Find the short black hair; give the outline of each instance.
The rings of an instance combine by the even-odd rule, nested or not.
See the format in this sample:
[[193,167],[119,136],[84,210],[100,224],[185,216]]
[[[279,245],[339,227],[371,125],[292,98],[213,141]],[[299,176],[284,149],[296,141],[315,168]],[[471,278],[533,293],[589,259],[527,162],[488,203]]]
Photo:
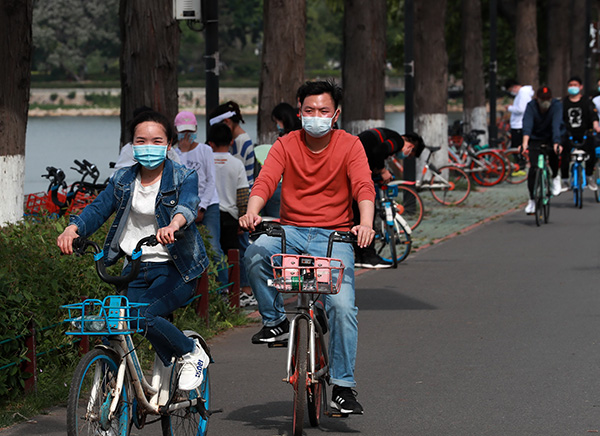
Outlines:
[[132,140],[135,136],[135,131],[138,125],[144,122],[155,122],[162,125],[165,131],[166,136],[169,143],[174,144],[176,139],[175,129],[172,123],[162,114],[153,110],[147,110],[138,114],[132,121],[130,127],[130,133]]
[[578,76],[576,75],[574,75],[570,77],[567,83],[572,82],[570,81],[575,81],[582,85],[583,83],[582,79]]
[[514,86],[519,85],[519,84],[514,78],[510,78],[505,81],[505,89],[507,89],[507,90]]
[[410,142],[415,145],[414,151],[415,155],[415,157],[419,157],[422,153],[425,147],[425,144],[423,138],[419,135],[415,133],[405,133],[403,136]]
[[308,81],[299,87],[296,95],[298,102],[302,105],[305,98],[312,95],[320,95],[326,93],[330,94],[334,102],[335,109],[337,109],[342,100],[343,94],[342,88],[332,79],[330,79],[323,81]]
[[226,124],[222,123],[217,123],[209,127],[207,138],[207,142],[211,142],[215,144],[215,146],[229,146],[233,138],[231,129]]
[[282,102],[275,106],[272,111],[271,116],[272,120],[276,121],[277,120],[283,122],[284,133],[289,133],[290,131],[299,130],[302,128],[302,125],[296,109],[286,102]]
[[537,89],[535,96],[537,100],[551,100],[552,98],[552,92],[550,88],[549,87],[544,85]]

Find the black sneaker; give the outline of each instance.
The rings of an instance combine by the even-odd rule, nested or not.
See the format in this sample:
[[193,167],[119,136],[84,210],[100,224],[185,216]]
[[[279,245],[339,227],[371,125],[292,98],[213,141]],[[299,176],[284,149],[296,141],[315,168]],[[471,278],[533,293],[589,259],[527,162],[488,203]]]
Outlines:
[[265,326],[257,333],[252,337],[252,344],[261,344],[270,343],[274,342],[287,340],[289,336],[289,322],[286,318],[283,322],[276,326],[270,327]]
[[333,385],[332,398],[330,405],[333,408],[344,414],[363,414],[363,409],[356,399],[357,393],[352,388]]
[[392,264],[385,261],[375,253],[367,252],[363,253],[359,261],[355,262],[355,266],[365,268],[372,269],[376,269],[391,268]]

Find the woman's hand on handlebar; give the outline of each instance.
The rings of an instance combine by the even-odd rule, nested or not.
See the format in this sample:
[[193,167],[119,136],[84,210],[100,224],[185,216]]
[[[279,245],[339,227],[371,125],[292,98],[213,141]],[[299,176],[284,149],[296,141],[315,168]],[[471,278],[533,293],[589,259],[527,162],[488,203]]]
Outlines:
[[80,237],[77,233],[78,229],[76,225],[72,224],[67,226],[63,232],[58,236],[57,241],[57,245],[61,251],[62,254],[69,255],[73,254],[73,240]]
[[252,232],[256,229],[256,226],[262,222],[262,218],[260,215],[253,213],[249,212],[239,218],[239,224],[242,229]]
[[375,231],[371,227],[364,225],[358,225],[351,228],[350,232],[357,236],[357,245],[361,248],[367,247],[372,242],[375,235]]

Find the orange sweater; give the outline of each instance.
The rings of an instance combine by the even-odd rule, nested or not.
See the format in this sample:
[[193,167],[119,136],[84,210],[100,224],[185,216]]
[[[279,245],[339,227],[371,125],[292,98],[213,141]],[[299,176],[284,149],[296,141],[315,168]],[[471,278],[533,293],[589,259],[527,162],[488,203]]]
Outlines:
[[347,231],[353,226],[352,199],[359,201],[367,200],[374,201],[375,191],[367,158],[359,138],[341,130],[334,130],[329,146],[319,154],[313,154],[304,143],[304,130],[298,130],[278,139],[272,147],[256,181],[251,190],[251,196],[259,196],[266,201],[271,197],[283,175],[281,195],[281,223],[301,227],[317,227]]

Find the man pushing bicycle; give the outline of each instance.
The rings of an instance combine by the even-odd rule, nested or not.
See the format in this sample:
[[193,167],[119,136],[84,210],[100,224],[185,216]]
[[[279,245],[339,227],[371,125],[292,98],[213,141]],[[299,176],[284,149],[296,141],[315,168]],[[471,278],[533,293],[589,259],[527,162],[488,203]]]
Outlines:
[[[272,147],[251,192],[247,212],[239,221],[242,228],[252,231],[261,222],[260,211],[282,179],[280,220],[287,237],[286,252],[325,257],[329,234],[336,230],[350,231],[356,235],[359,247],[369,246],[374,236],[373,222],[375,190],[371,178],[371,172],[362,144],[357,137],[333,128],[340,115],[341,88],[332,81],[307,82],[298,89],[297,98],[300,105],[303,129],[279,138]],[[345,268],[341,289],[338,294],[326,296],[325,306],[330,323],[330,371],[333,387],[331,407],[343,413],[362,414],[363,409],[356,399],[353,389],[356,385],[354,374],[358,336],[357,314],[358,309],[355,305],[354,274],[354,253],[350,244],[337,244],[331,256],[343,261]],[[289,324],[284,311],[282,298],[276,289],[267,285],[267,280],[272,277],[270,256],[281,251],[280,239],[262,235],[247,249],[244,259],[251,285],[263,319],[263,328],[252,337],[252,343],[259,344],[287,340],[289,333]],[[357,201],[361,217],[359,225],[353,225],[352,198]]]

